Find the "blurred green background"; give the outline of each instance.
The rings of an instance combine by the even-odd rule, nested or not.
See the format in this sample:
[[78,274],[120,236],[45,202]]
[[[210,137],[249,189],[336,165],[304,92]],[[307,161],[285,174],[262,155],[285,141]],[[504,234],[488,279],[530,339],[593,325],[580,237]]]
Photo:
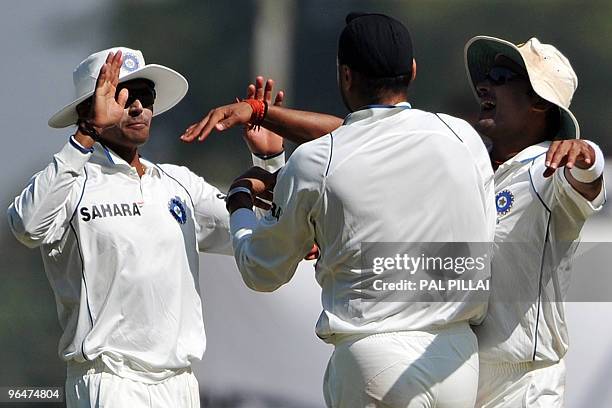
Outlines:
[[[571,108],[580,122],[583,137],[599,142],[604,152],[612,151],[607,122],[611,116],[612,96],[609,73],[612,69],[612,2],[555,0],[521,1],[468,0],[460,1],[239,0],[235,1],[157,0],[91,1],[76,8],[77,0],[56,2],[24,1],[19,7],[2,2],[3,21],[12,21],[2,29],[3,79],[10,82],[18,73],[22,59],[31,52],[27,43],[16,48],[14,38],[28,31],[32,47],[49,48],[57,58],[53,66],[62,68],[61,75],[47,71],[48,60],[38,61],[38,78],[26,78],[16,92],[3,93],[3,108],[16,105],[23,116],[15,117],[2,108],[2,124],[8,144],[3,157],[2,200],[6,208],[33,173],[43,167],[66,140],[63,133],[46,128],[46,118],[70,100],[71,70],[91,52],[119,44],[142,50],[148,63],[160,63],[181,72],[190,82],[189,94],[177,107],[155,119],[151,139],[142,152],[149,160],[184,164],[216,186],[224,187],[251,162],[238,129],[212,135],[204,144],[184,145],[177,140],[183,129],[213,108],[241,96],[256,74],[272,75],[287,95],[287,106],[345,116],[345,110],[336,87],[336,43],[348,11],[373,11],[387,13],[404,22],[412,32],[418,66],[418,77],[411,87],[410,100],[416,108],[454,114],[470,120],[478,109],[467,81],[463,60],[463,45],[473,36],[482,34],[496,36],[518,43],[536,35],[541,41],[554,44],[569,58],[580,80]],[[27,384],[63,385],[64,364],[57,358],[57,345],[60,334],[52,293],[46,279],[38,251],[25,249],[12,237],[5,222],[0,229],[0,256],[3,279],[0,288],[0,385]],[[241,406],[248,397],[234,395],[231,389],[203,394],[204,406]],[[302,406],[280,392],[261,406]],[[33,130],[24,135],[21,126],[32,120],[29,110],[39,112]],[[52,142],[46,140],[43,148],[37,148],[42,133],[55,134]],[[10,145],[13,138],[22,138],[21,145]],[[57,94],[57,85],[62,83],[61,98]],[[86,51],[73,55],[74,48]],[[41,95],[56,95],[45,100]]]

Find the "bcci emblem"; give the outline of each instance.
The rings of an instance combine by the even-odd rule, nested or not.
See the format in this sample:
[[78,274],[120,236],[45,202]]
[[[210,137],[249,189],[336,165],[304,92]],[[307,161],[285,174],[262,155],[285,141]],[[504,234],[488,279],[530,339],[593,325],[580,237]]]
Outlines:
[[138,59],[136,55],[130,53],[126,53],[123,57],[123,69],[124,69],[128,72],[132,72],[138,69],[139,67],[139,63]]
[[509,212],[513,205],[514,201],[514,195],[508,190],[503,190],[496,194],[496,207],[498,215],[501,216],[505,215]]
[[186,213],[185,208],[183,203],[179,197],[173,197],[169,202],[169,210],[173,217],[181,224],[185,224],[186,220]]

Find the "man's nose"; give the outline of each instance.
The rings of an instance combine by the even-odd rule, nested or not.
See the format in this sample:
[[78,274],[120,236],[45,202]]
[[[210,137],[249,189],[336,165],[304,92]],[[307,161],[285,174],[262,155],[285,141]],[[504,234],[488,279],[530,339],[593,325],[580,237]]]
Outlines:
[[128,112],[131,117],[136,117],[140,115],[144,109],[140,100],[136,99],[128,108]]
[[481,97],[489,94],[490,89],[491,85],[489,79],[485,78],[480,80],[479,81],[476,85],[476,91],[479,97]]

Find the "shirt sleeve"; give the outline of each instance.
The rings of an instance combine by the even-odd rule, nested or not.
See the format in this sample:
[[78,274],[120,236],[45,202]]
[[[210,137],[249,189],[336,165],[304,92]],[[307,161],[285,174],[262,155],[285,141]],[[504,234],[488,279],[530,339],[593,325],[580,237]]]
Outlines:
[[[233,255],[229,224],[229,215],[226,209],[225,194],[202,178],[184,167],[165,165],[165,169],[173,173],[178,177],[184,180],[194,205],[194,215],[196,226],[196,235],[199,251],[228,255]],[[253,155],[253,162],[270,171],[277,171],[284,163],[284,152],[277,156],[264,160]]]
[[490,159],[484,143],[478,134],[470,126],[469,130],[473,133],[471,137],[467,138],[466,142],[474,158],[477,171],[481,179],[481,197],[486,218],[488,231],[489,241],[492,242],[494,241],[497,218],[497,211],[495,203],[495,196],[494,175]]
[[[259,167],[269,172],[273,173],[279,170],[284,166],[285,162],[285,152],[283,151],[278,154],[268,158],[264,159],[253,154],[252,155],[253,166]],[[258,218],[263,218],[267,212],[261,208],[255,207],[255,213]]]
[[551,177],[545,178],[543,175],[546,168],[545,163],[545,153],[534,159],[530,168],[530,177],[534,187],[540,198],[550,211],[563,211],[570,217],[582,220],[585,220],[593,214],[601,209],[606,201],[605,192],[605,179],[602,185],[602,191],[592,202],[584,197],[570,184],[565,175],[565,167],[558,169]]
[[302,145],[295,151],[285,167],[280,171],[274,191],[274,201],[272,209],[261,220],[257,220],[252,210],[240,208],[231,215],[231,229],[235,259],[244,281],[249,288],[259,291],[273,291],[291,279],[298,265],[315,241],[315,221],[320,210],[324,188],[324,173],[329,155],[329,137]]
[[264,158],[259,157],[254,154],[252,156],[253,165],[264,169],[272,173],[278,170],[284,166],[285,162],[285,152],[283,151],[278,154],[264,159]]
[[63,236],[69,223],[83,186],[85,175],[84,167],[91,156],[92,149],[85,149],[72,138],[58,153],[53,156],[53,160],[45,169],[33,176],[24,190],[15,199],[8,209],[8,219],[10,228],[17,239],[25,245],[32,248],[57,241]]

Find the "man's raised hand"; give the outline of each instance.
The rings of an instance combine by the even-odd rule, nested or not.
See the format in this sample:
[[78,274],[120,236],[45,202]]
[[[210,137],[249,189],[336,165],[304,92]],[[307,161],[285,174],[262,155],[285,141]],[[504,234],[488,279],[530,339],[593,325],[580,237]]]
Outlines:
[[103,129],[117,124],[122,118],[128,97],[128,90],[123,88],[115,100],[116,90],[119,80],[119,75],[122,63],[122,54],[120,50],[116,53],[110,52],[100,70],[97,80],[89,120],[93,126]]
[[[277,134],[261,126],[255,127],[245,126],[245,132],[244,137],[247,144],[252,152],[261,155],[273,155],[282,152],[283,148],[283,138]],[[254,84],[248,84],[246,99],[255,99],[264,101],[269,105],[271,104],[274,85],[274,81],[269,78],[266,82],[262,76],[257,76]],[[274,101],[274,106],[281,106],[284,99],[284,93],[281,89],[276,95]]]

